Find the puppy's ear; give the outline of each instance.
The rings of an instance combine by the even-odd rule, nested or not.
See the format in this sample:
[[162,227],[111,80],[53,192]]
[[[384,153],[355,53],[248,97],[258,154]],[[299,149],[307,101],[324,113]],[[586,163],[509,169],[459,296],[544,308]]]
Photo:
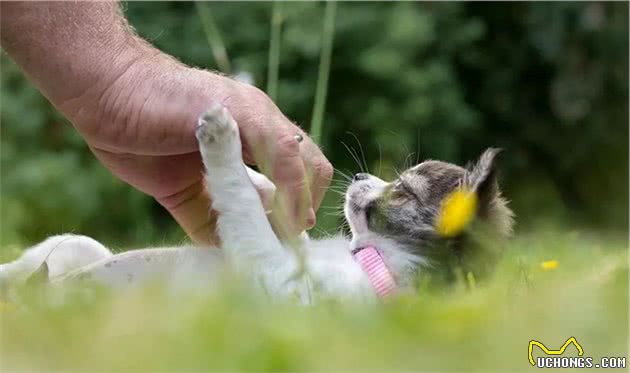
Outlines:
[[468,167],[464,175],[463,184],[476,193],[479,200],[479,213],[483,215],[490,202],[497,196],[498,188],[496,177],[496,169],[495,164],[496,156],[503,150],[498,148],[487,148],[482,154],[476,163]]

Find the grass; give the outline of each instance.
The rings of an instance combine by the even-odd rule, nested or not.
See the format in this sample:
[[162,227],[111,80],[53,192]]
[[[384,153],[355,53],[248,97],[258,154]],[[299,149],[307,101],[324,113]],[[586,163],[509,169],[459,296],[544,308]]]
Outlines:
[[[312,307],[271,303],[256,297],[236,286],[205,298],[166,299],[150,290],[115,296],[104,294],[56,306],[32,302],[22,307],[5,307],[2,314],[0,370],[100,370],[104,371],[205,370],[344,370],[480,370],[507,371],[532,369],[527,358],[528,341],[535,339],[555,350],[573,335],[583,347],[585,356],[626,356],[628,337],[628,265],[626,237],[605,237],[579,232],[540,232],[523,234],[512,242],[494,277],[485,283],[458,283],[450,289],[423,289],[418,296],[409,296],[374,305],[325,303]],[[542,269],[541,262],[555,259],[559,265],[554,269]]]

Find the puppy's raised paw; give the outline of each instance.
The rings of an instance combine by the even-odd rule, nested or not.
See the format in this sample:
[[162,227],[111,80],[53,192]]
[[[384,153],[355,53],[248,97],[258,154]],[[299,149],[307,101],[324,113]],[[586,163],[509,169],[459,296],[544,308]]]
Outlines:
[[196,136],[201,146],[212,146],[215,144],[225,144],[226,140],[227,142],[234,141],[238,136],[238,129],[236,123],[225,107],[219,104],[214,104],[199,117],[197,130],[196,131]]

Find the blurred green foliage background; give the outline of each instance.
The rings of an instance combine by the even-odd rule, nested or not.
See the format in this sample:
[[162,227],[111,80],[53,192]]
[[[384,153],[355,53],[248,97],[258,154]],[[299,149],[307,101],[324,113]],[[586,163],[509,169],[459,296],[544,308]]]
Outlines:
[[[601,230],[628,230],[628,3],[571,2],[535,3],[463,3],[359,2],[338,4],[329,85],[322,140],[323,151],[337,169],[354,172],[360,169],[341,142],[358,149],[357,137],[371,171],[386,178],[418,159],[435,158],[464,164],[478,156],[486,146],[504,147],[501,163],[501,181],[517,215],[520,229],[547,223]],[[52,234],[69,231],[87,234],[109,245],[139,246],[184,240],[184,235],[157,203],[112,177],[93,157],[80,137],[24,77],[3,52],[1,63],[2,102],[1,175],[1,246],[30,244]],[[277,102],[286,115],[308,129],[311,117],[318,68],[324,9],[323,2],[284,3]],[[125,2],[125,12],[138,33],[162,50],[191,65],[217,70],[196,4],[185,2]],[[213,2],[199,5],[210,13],[225,44],[232,68],[230,73],[249,72],[259,87],[266,88],[272,3]],[[320,210],[317,233],[334,231],[340,220]],[[323,204],[330,206],[340,203],[331,192]]]

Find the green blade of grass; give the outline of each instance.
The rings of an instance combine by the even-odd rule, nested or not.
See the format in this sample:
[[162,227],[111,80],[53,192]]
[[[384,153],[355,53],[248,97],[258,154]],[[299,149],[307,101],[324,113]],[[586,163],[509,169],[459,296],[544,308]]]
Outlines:
[[207,5],[197,1],[195,4],[197,12],[201,20],[205,36],[211,49],[213,55],[216,63],[220,71],[226,74],[231,73],[231,66],[224,43],[218,28]]
[[317,83],[310,130],[311,139],[320,144],[323,126],[323,116],[325,111],[325,107],[330,69],[334,34],[336,5],[336,1],[327,1],[325,9],[321,52]]
[[267,93],[272,100],[275,101],[277,97],[278,75],[279,68],[280,48],[281,30],[283,19],[283,15],[282,11],[283,3],[280,1],[274,1],[272,11],[270,30],[269,57],[268,64],[267,87]]

